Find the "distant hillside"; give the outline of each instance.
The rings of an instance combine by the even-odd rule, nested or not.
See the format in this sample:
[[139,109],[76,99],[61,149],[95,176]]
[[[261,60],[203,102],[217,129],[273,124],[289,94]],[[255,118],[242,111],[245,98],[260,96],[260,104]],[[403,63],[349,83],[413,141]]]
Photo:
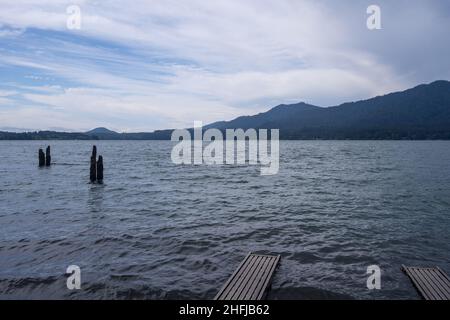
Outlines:
[[88,135],[83,133],[79,133],[48,131],[25,132],[21,133],[0,131],[0,140],[96,140],[96,137],[92,137]]
[[[324,108],[303,103],[288,105],[279,105],[266,112],[251,116],[243,116],[230,121],[217,122],[209,125],[204,128],[217,128],[221,130],[240,128],[245,129],[276,128],[280,129],[280,139],[408,139],[412,140],[421,139],[441,139],[450,140],[450,81],[437,81],[430,84],[418,86],[402,92],[398,92],[365,100]],[[172,130],[164,130],[147,133],[118,133],[105,128],[97,128],[85,133],[70,133],[47,131],[20,133],[0,132],[0,140],[8,139],[12,140],[65,139],[91,140],[95,139],[106,140],[169,140]]]
[[421,85],[408,90],[357,102],[346,103],[338,106],[323,108],[303,103],[288,105],[280,105],[266,112],[253,116],[240,117],[228,122],[219,122],[211,124],[207,128],[217,128],[223,130],[229,128],[279,128],[281,139],[450,139],[450,81],[437,81],[427,85]]
[[99,127],[86,132],[85,134],[95,139],[106,140],[115,140],[120,139],[121,134],[103,127]]
[[133,133],[119,133],[103,128],[99,128],[83,133],[74,133],[50,131],[41,131],[20,133],[0,131],[0,140],[170,140],[171,134],[173,130],[163,130],[151,132]]
[[172,130],[159,130],[152,132],[130,133],[118,133],[105,128],[97,128],[84,133],[94,139],[105,140],[170,140],[171,136]]

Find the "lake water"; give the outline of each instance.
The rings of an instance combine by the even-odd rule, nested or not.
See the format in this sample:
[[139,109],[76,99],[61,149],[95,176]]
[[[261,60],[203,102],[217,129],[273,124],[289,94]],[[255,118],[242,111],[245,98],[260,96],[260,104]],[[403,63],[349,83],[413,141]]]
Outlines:
[[[89,161],[93,141],[0,141],[0,298],[187,299],[212,298],[249,251],[281,254],[281,264],[275,275],[269,299],[310,299],[344,298],[367,299],[419,299],[408,279],[400,270],[401,264],[417,266],[438,266],[450,273],[450,141],[281,141],[279,175],[261,176],[258,166],[178,166],[170,163],[171,141],[97,141],[98,153],[104,156],[105,184],[89,184]],[[77,264],[81,269],[81,290],[71,291],[66,288],[66,267]],[[374,263],[382,269],[381,290],[368,291],[366,268]],[[37,168],[37,150],[51,144],[53,165],[49,168]]]

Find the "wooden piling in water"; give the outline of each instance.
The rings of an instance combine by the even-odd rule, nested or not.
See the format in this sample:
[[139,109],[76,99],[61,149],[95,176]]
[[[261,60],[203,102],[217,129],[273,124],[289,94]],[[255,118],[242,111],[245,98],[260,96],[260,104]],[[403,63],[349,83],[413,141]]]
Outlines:
[[97,167],[96,158],[97,150],[95,145],[94,144],[91,156],[90,169],[90,180],[91,182],[95,182],[97,178]]
[[39,167],[45,166],[45,155],[42,149],[40,148],[38,153],[39,161]]
[[103,159],[101,155],[100,155],[98,159],[97,166],[97,182],[101,184],[103,183]]
[[50,166],[51,165],[51,161],[50,146],[47,146],[46,151],[45,160],[45,164],[46,166]]
[[97,157],[97,149],[95,145],[93,147],[91,156],[95,158]]
[[95,145],[94,144],[92,151],[90,163],[90,180],[92,183],[97,182],[100,184],[104,183],[103,182],[103,158],[100,154],[97,162],[97,149]]

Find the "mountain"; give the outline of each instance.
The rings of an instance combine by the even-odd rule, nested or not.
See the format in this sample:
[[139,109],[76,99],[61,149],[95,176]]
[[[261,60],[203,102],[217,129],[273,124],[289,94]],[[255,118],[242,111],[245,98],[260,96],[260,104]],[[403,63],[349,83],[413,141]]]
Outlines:
[[[222,130],[240,128],[244,129],[255,128],[280,129],[280,139],[407,139],[411,140],[424,139],[437,139],[450,140],[450,81],[441,80],[428,84],[420,85],[411,89],[369,99],[324,108],[304,103],[277,106],[266,112],[251,116],[242,116],[230,121],[214,122],[203,129],[214,128]],[[172,130],[161,130],[153,132],[129,133],[120,133],[101,127],[82,133],[73,133],[46,131],[19,133],[0,132],[0,140],[33,139],[44,139],[117,140],[169,140]]]
[[152,132],[125,133],[119,133],[108,129],[103,127],[99,127],[89,131],[85,133],[87,135],[95,139],[104,140],[170,140],[171,136],[172,130],[159,130]]
[[207,128],[217,128],[223,130],[230,128],[256,128],[279,128],[281,139],[450,139],[450,81],[437,81],[427,85],[421,85],[411,89],[365,100],[324,108],[302,103],[290,105],[279,105],[266,112],[251,116],[240,117],[228,122],[217,122],[207,126]]
[[103,127],[99,127],[86,132],[86,134],[90,135],[105,134],[117,134],[117,132],[113,131]]
[[87,135],[93,138],[101,140],[115,140],[120,139],[120,133],[113,131],[103,127],[99,127],[86,132],[84,133]]

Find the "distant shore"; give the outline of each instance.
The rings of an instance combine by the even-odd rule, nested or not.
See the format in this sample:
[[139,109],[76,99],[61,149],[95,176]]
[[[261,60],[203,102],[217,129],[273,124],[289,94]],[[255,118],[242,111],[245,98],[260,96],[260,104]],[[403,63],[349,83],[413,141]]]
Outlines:
[[[90,140],[96,141],[101,140],[139,140],[143,141],[160,140],[166,141],[171,139],[171,134],[173,130],[164,130],[144,133],[125,133],[93,134],[78,132],[60,132],[52,131],[20,132],[22,133],[0,131],[0,140],[6,140],[15,141],[24,140],[28,141],[33,140],[64,140],[68,141],[73,140],[77,141]],[[450,132],[435,133],[419,133],[389,132],[363,131],[342,134],[329,134],[324,133],[310,134],[306,133],[293,135],[280,129],[280,140],[367,140],[418,141],[431,141],[435,140],[450,141]]]

